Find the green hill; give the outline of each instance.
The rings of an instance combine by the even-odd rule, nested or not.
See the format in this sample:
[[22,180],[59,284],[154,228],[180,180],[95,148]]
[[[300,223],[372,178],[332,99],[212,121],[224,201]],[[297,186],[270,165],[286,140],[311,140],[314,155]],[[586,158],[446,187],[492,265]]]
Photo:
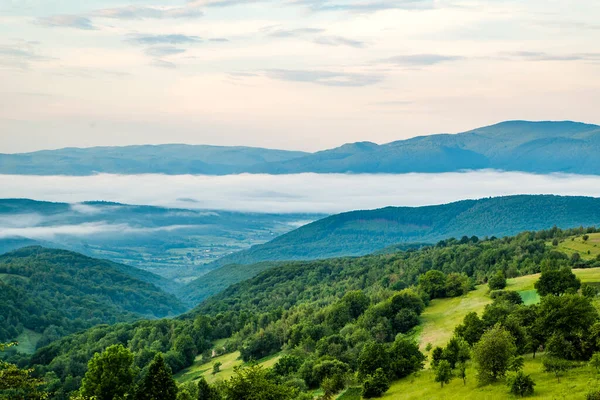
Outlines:
[[600,225],[600,199],[584,197],[536,196],[524,195],[461,201],[444,205],[421,207],[391,207],[369,211],[355,211],[331,216],[317,221],[280,236],[269,242],[219,259],[211,265],[223,266],[230,264],[239,264],[236,268],[219,269],[188,284],[181,292],[183,297],[193,302],[200,301],[216,291],[213,282],[225,281],[229,284],[252,276],[258,271],[269,268],[269,264],[247,267],[242,265],[271,261],[313,259],[344,256],[360,256],[381,250],[388,246],[394,245],[391,251],[402,250],[409,243],[435,243],[448,237],[477,236],[481,238],[495,236],[500,237],[513,235],[521,231],[547,229],[555,225],[562,228]]
[[380,145],[368,142],[351,143],[332,149],[311,153],[241,147],[175,145],[77,148],[70,148],[22,154],[0,154],[0,173],[6,174],[63,175],[87,175],[100,172],[129,174],[146,173],[221,175],[239,173],[257,173],[286,174],[307,172],[324,173],[379,173],[444,172],[487,168],[538,173],[559,172],[586,174],[600,174],[600,161],[596,156],[600,151],[600,126],[567,121],[551,122],[508,121],[458,134],[442,134],[418,137]]
[[35,247],[27,247],[0,256],[0,342],[14,340],[25,331],[41,334],[42,345],[61,336],[100,324],[130,321],[142,318],[159,318],[179,314],[185,311],[185,307],[173,296],[165,293],[155,286],[135,277],[148,273],[134,268],[102,260],[93,259],[73,252]]

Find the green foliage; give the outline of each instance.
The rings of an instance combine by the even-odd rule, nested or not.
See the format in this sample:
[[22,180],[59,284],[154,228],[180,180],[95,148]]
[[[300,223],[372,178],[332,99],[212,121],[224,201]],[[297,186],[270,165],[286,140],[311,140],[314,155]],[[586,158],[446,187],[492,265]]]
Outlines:
[[600,400],[600,390],[596,389],[597,390],[592,390],[587,393],[586,396],[586,400]]
[[523,397],[533,395],[535,383],[532,378],[528,375],[525,374],[521,371],[519,371],[514,374],[507,376],[507,384],[509,388],[510,393],[518,396]]
[[448,361],[448,362],[453,370],[457,366],[455,365],[464,363],[470,359],[470,354],[471,350],[469,345],[462,337],[458,336],[454,336],[448,343],[444,349],[442,355],[442,359]]
[[435,381],[440,383],[443,389],[444,384],[448,384],[451,380],[453,376],[452,368],[449,362],[445,360],[441,360],[437,366],[435,370]]
[[559,269],[551,269],[542,271],[540,278],[535,284],[535,286],[540,296],[545,296],[551,294],[558,296],[567,293],[574,293],[578,291],[581,285],[580,281],[572,272],[569,268],[564,267]]
[[[42,400],[47,398],[47,394],[42,389],[44,382],[32,376],[33,370],[29,369],[25,370],[20,368],[13,364],[0,360],[0,399],[13,400]],[[12,343],[6,344],[0,343],[0,353],[9,348],[17,345],[17,343]]]
[[473,358],[476,364],[478,375],[478,380],[483,383],[494,381],[499,378],[504,377],[517,350],[514,343],[514,339],[506,329],[501,326],[496,325],[484,333],[478,343],[474,346],[473,353]]
[[595,372],[600,374],[600,352],[597,352],[593,354],[589,362],[590,367],[591,367],[597,371]]
[[543,362],[544,371],[554,374],[558,382],[560,382],[560,377],[564,372],[573,367],[573,364],[566,360],[549,356],[543,358]]
[[221,397],[217,389],[209,385],[206,380],[202,375],[198,381],[197,388],[198,386],[198,395],[197,400],[221,400]]
[[364,380],[362,390],[362,396],[367,399],[380,397],[390,388],[390,383],[387,375],[382,368],[378,368],[373,375],[370,375]]
[[488,283],[490,290],[501,290],[505,288],[507,283],[503,271],[499,271],[491,277],[489,278]]
[[430,299],[446,297],[446,292],[447,276],[443,272],[436,270],[429,270],[419,278],[419,287],[422,291],[428,295]]
[[222,364],[221,362],[215,362],[213,365],[212,374],[214,375],[220,372],[220,368]]
[[0,308],[2,312],[0,319],[0,340],[14,339],[26,328],[43,334],[40,344],[44,345],[62,336],[100,324],[135,320],[144,317],[163,317],[185,311],[183,305],[171,295],[166,294],[153,285],[133,278],[119,269],[118,265],[106,261],[93,259],[79,254],[61,250],[46,249],[39,247],[29,247],[0,256],[0,273],[7,274],[7,278],[0,280]]
[[161,354],[160,353],[155,356],[153,361],[149,365],[148,371],[142,380],[135,393],[135,400],[176,400],[178,391],[177,386],[172,376],[171,369],[165,362]]
[[464,338],[466,342],[472,346],[479,341],[485,330],[485,324],[478,316],[476,312],[469,312],[465,317],[463,323],[455,328],[455,335]]
[[507,301],[513,304],[518,305],[523,304],[523,300],[519,293],[515,291],[498,290],[490,292],[490,297],[495,300],[502,301]]
[[236,367],[234,374],[227,383],[225,387],[225,393],[227,400],[255,400],[259,399],[264,400],[293,400],[297,393],[295,389],[275,383],[268,378],[267,373],[262,367],[255,365],[247,367]]
[[591,299],[595,298],[598,294],[598,289],[596,286],[588,284],[589,283],[583,283],[581,286],[581,291],[582,295],[586,297]]
[[88,370],[83,379],[81,389],[81,394],[85,397],[94,397],[100,400],[106,400],[121,399],[132,393],[132,387],[136,373],[133,367],[133,353],[121,345],[115,345],[107,348],[102,354],[96,353],[92,359],[88,362]]

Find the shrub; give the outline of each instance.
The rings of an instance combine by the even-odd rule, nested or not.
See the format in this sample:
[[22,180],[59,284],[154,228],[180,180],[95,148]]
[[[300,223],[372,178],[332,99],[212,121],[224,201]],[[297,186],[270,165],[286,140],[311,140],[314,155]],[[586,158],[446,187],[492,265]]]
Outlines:
[[372,376],[367,377],[363,384],[362,397],[367,398],[381,397],[390,387],[390,383],[386,373],[379,367]]
[[507,384],[512,394],[517,395],[522,397],[532,395],[534,391],[535,382],[531,378],[530,376],[525,374],[521,371],[519,371],[513,375],[510,375],[507,380]]

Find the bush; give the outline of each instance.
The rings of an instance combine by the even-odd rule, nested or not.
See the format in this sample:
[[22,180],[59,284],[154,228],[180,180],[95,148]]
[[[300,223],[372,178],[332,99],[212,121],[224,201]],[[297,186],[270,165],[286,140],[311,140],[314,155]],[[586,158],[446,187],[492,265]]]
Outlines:
[[501,271],[498,271],[495,275],[489,278],[488,283],[490,290],[501,290],[505,288],[507,284],[506,279],[504,275]]
[[529,375],[525,375],[522,371],[518,371],[517,373],[508,377],[507,382],[509,388],[511,393],[522,397],[532,395],[534,391],[535,382],[531,378]]
[[593,391],[589,391],[586,395],[586,400],[600,400],[600,390],[591,390]]
[[390,385],[389,379],[383,369],[379,368],[375,372],[372,376],[367,377],[367,378],[363,384],[362,396],[367,399],[376,397],[380,397],[389,389]]

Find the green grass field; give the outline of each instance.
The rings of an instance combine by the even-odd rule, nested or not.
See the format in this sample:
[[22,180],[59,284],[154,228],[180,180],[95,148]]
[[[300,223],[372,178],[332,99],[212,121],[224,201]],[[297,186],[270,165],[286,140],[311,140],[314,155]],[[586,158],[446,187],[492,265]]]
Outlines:
[[[432,369],[427,369],[407,378],[394,383],[382,399],[456,400],[468,399],[479,400],[514,399],[519,398],[508,393],[508,389],[503,381],[484,386],[478,386],[476,379],[476,372],[471,364],[467,369],[467,382],[465,386],[462,380],[456,378],[442,388],[435,382]],[[551,374],[542,371],[542,355],[538,355],[534,360],[530,354],[526,358],[524,372],[530,375],[536,384],[534,395],[527,398],[538,399],[585,399],[585,394],[592,388],[600,387],[600,376],[586,366],[570,370],[560,377],[560,382]]]
[[18,342],[18,346],[16,348],[18,352],[28,354],[32,354],[35,352],[37,344],[43,335],[28,329],[24,329],[23,333],[18,336],[16,340]]
[[[212,383],[218,380],[228,380],[234,373],[234,368],[245,364],[240,358],[240,352],[237,351],[232,353],[226,354],[216,357],[205,363],[202,362],[202,357],[199,355],[193,365],[175,375],[175,379],[181,384],[187,382],[196,380],[203,375],[207,382]],[[281,357],[281,353],[259,360],[258,364],[266,368],[272,367]],[[217,362],[221,362],[220,372],[216,374],[212,375],[213,365]],[[219,341],[222,343],[225,341]]]
[[[588,234],[589,238],[587,241],[584,241],[582,236],[567,239],[559,243],[557,250],[561,251],[569,255],[574,253],[578,253],[585,259],[593,259],[600,255],[600,233],[594,233],[592,234]],[[550,241],[547,246],[552,246]]]
[[[503,382],[487,386],[479,387],[475,380],[475,370],[469,365],[467,385],[463,385],[461,380],[456,379],[442,389],[439,384],[434,383],[433,371],[427,368],[416,375],[394,383],[383,399],[485,399],[511,399],[516,397],[509,395],[507,388]],[[438,299],[432,301],[422,315],[422,327],[419,337],[420,348],[423,352],[428,342],[435,346],[444,346],[453,334],[454,327],[461,323],[467,313],[474,311],[481,315],[486,305],[491,302],[487,285],[480,285],[475,290],[460,298]],[[535,395],[530,398],[543,399],[583,399],[590,387],[600,387],[600,376],[587,367],[577,368],[566,373],[558,383],[554,376],[542,371],[541,356],[534,359],[530,355],[526,357],[525,372],[531,375],[537,385]],[[519,291],[526,305],[539,302],[539,297],[533,286],[539,278],[539,274],[508,279],[506,290]],[[584,283],[600,283],[600,268],[572,270]]]

